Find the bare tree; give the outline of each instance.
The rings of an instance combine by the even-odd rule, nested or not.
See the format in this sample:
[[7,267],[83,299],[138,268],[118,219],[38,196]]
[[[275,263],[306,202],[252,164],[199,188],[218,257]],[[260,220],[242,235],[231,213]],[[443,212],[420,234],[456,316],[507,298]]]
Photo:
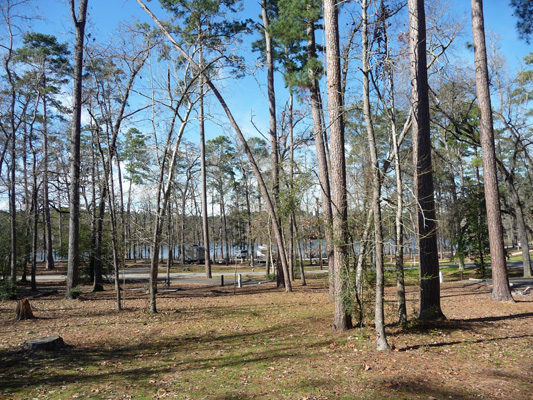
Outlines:
[[381,197],[381,181],[380,170],[377,153],[377,147],[370,105],[370,65],[369,61],[370,55],[370,49],[368,35],[368,0],[363,0],[361,4],[362,12],[362,47],[363,97],[363,110],[367,135],[368,145],[370,154],[372,183],[372,206],[374,221],[374,235],[375,257],[376,281],[375,318],[375,324],[378,350],[389,350],[390,347],[387,342],[385,331],[385,323],[383,299],[384,295],[384,270],[383,247],[383,236],[380,197]]

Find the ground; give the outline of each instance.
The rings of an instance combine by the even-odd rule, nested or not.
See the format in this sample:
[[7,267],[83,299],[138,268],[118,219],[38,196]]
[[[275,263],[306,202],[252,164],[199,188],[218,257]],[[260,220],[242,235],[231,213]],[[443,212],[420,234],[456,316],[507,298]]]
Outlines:
[[[371,317],[373,306],[369,300],[365,327],[343,332],[332,332],[333,305],[329,302],[325,279],[308,279],[308,287],[294,285],[294,293],[287,294],[270,283],[243,287],[233,292],[233,288],[179,284],[160,288],[157,314],[148,314],[147,294],[141,284],[127,285],[123,311],[116,313],[114,295],[111,285],[102,293],[91,293],[88,285],[78,300],[62,300],[64,283],[42,282],[38,296],[29,297],[36,319],[21,321],[14,320],[16,301],[0,301],[0,399],[130,398],[137,399],[164,398],[193,399],[349,399],[532,399],[533,392],[533,296],[516,295],[516,303],[491,301],[489,288],[483,283],[468,281],[445,282],[442,286],[442,307],[447,320],[425,325],[412,323],[405,327],[396,327],[394,287],[387,287],[386,307],[388,340],[394,350],[387,352],[376,351]],[[20,350],[25,340],[58,334],[65,340],[66,348],[58,352],[39,351],[32,354]],[[412,320],[417,307],[417,288],[408,287],[408,311]]]

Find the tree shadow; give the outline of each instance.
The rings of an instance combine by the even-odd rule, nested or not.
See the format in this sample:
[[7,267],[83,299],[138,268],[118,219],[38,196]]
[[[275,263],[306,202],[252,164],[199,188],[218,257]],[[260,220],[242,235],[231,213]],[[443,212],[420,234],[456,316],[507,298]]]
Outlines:
[[465,340],[453,341],[434,343],[415,345],[403,347],[398,349],[400,352],[413,350],[417,350],[421,348],[435,348],[447,346],[451,346],[461,344],[470,344],[491,342],[495,342],[504,340],[517,339],[529,338],[533,338],[533,334],[531,335],[508,336],[493,338],[486,338],[474,340]]
[[533,312],[528,313],[497,316],[485,317],[466,319],[459,320],[457,321],[467,322],[465,323],[472,322],[490,322],[506,320],[522,318],[533,317]]
[[415,378],[411,379],[399,378],[401,379],[380,379],[374,384],[380,388],[381,392],[385,391],[388,392],[388,398],[400,399],[418,398],[423,393],[424,398],[445,399],[451,398],[456,399],[470,399],[476,396],[476,393],[469,392],[466,389],[460,390],[448,388],[442,385],[438,385],[427,382],[420,378],[420,379]]

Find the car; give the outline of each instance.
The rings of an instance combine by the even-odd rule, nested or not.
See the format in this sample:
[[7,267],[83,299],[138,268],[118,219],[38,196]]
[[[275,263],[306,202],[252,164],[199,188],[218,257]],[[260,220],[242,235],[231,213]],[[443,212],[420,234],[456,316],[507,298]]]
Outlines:
[[242,259],[244,259],[248,257],[248,251],[246,250],[238,250],[235,255],[235,258]]

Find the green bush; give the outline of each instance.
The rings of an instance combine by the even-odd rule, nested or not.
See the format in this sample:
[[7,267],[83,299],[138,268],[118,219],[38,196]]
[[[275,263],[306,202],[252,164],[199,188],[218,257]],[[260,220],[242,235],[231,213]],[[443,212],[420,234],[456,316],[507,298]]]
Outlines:
[[0,282],[0,300],[4,301],[7,300],[12,300],[16,298],[16,284],[15,284],[10,280],[7,280]]

